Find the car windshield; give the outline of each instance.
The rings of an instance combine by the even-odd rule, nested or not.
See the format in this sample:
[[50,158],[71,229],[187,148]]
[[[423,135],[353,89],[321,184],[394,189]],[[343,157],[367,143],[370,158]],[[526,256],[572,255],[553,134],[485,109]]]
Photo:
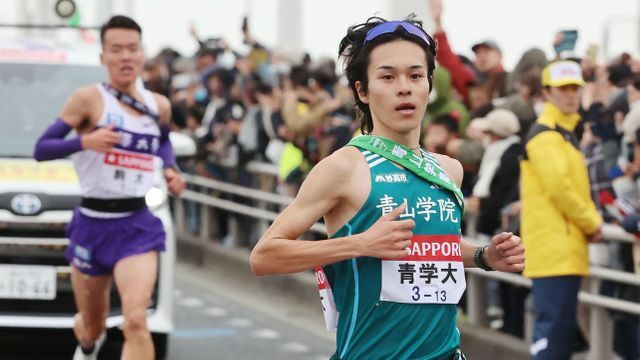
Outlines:
[[0,98],[3,104],[0,119],[2,139],[0,143],[0,157],[32,157],[34,147],[38,138],[59,114],[68,97],[80,86],[106,80],[106,71],[98,66],[41,64],[27,63],[0,63]]

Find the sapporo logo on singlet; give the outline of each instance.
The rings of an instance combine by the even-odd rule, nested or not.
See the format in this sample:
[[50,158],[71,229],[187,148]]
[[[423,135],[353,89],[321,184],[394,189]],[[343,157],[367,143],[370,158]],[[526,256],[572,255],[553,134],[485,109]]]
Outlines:
[[408,181],[406,173],[397,172],[395,173],[382,173],[374,174],[374,182],[377,183],[408,183]]
[[105,164],[131,169],[149,172],[153,171],[153,157],[149,155],[126,153],[113,151],[106,154],[104,160]]

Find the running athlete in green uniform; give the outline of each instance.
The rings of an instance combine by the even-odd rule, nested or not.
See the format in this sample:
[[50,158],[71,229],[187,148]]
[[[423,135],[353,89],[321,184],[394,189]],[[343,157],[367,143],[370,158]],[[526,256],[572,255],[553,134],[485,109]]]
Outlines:
[[[403,21],[389,21],[372,17],[366,23],[351,27],[340,45],[340,54],[345,60],[345,70],[361,116],[363,135],[354,139],[347,145],[316,165],[307,178],[294,201],[280,215],[262,237],[251,254],[251,266],[256,275],[291,273],[315,268],[328,326],[337,328],[337,348],[333,359],[461,359],[459,332],[456,326],[456,305],[465,288],[464,265],[511,272],[523,270],[524,251],[519,238],[508,232],[494,236],[489,246],[479,248],[461,239],[460,227],[464,206],[459,188],[463,172],[459,162],[446,156],[421,150],[419,144],[421,122],[426,110],[434,66],[435,44],[422,28],[421,22],[410,19]],[[324,241],[294,241],[323,216],[331,238]]]

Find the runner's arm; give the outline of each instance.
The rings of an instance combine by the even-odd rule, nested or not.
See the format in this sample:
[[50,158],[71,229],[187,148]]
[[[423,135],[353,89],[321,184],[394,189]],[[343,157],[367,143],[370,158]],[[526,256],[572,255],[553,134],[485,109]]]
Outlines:
[[[507,272],[518,272],[523,270],[524,266],[525,250],[519,237],[511,233],[503,232],[492,238],[490,244],[486,246],[483,256],[484,263],[488,265],[495,270]],[[463,177],[463,170],[459,161],[450,158],[446,156],[435,154],[439,157],[440,162],[448,176],[455,181],[458,186],[461,185]],[[480,247],[466,240],[461,239],[461,249],[464,267],[478,267],[474,259],[476,251]]]
[[179,196],[182,191],[186,189],[186,182],[180,173],[169,135],[171,131],[172,111],[171,105],[168,99],[163,95],[153,93],[158,105],[160,134],[160,144],[156,155],[162,159],[163,163],[163,172],[167,186],[172,195]]
[[[468,241],[461,237],[461,250],[463,259],[463,263],[465,268],[472,267],[477,267],[476,262],[475,264],[474,258],[476,250],[480,247]],[[484,255],[486,260],[486,252]]]
[[172,118],[171,109],[171,105],[168,99],[162,95],[153,93],[154,96],[158,105],[158,109],[160,117],[159,128],[160,126],[160,142],[157,154],[163,161],[163,169],[172,168],[176,168],[177,166],[175,155],[169,138],[169,134],[171,130],[170,126]]
[[320,241],[301,240],[295,241],[316,222],[337,205],[341,196],[339,183],[344,181],[348,173],[341,169],[340,159],[334,155],[317,164],[311,171],[302,185],[295,199],[275,220],[259,241],[251,254],[251,263],[252,271],[257,275],[292,273],[301,271],[351,258],[362,256],[362,250],[358,248],[356,241],[350,241],[353,236]]
[[410,245],[411,231],[414,225],[412,220],[395,221],[396,217],[404,210],[404,204],[388,214],[382,217],[366,232],[349,236],[319,241],[295,240],[341,201],[346,199],[349,182],[353,173],[353,158],[349,158],[342,149],[319,163],[314,167],[303,184],[296,198],[276,219],[260,240],[251,253],[251,269],[257,275],[294,273],[352,258],[371,256],[387,258],[398,258],[406,255],[406,248]]
[[65,139],[71,130],[80,127],[84,120],[90,116],[91,90],[88,86],[77,90],[68,100],[59,116],[52,125],[50,125],[37,141],[34,152],[34,158],[38,161],[52,160],[62,158],[81,150],[85,147],[81,135],[70,139]]

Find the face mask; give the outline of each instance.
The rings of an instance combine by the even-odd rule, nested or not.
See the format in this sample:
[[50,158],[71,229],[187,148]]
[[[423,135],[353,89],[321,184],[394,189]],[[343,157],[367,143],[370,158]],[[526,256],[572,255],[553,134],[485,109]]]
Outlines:
[[199,87],[194,94],[194,98],[196,102],[201,102],[205,100],[206,100],[207,96],[208,95],[206,89],[203,87]]

